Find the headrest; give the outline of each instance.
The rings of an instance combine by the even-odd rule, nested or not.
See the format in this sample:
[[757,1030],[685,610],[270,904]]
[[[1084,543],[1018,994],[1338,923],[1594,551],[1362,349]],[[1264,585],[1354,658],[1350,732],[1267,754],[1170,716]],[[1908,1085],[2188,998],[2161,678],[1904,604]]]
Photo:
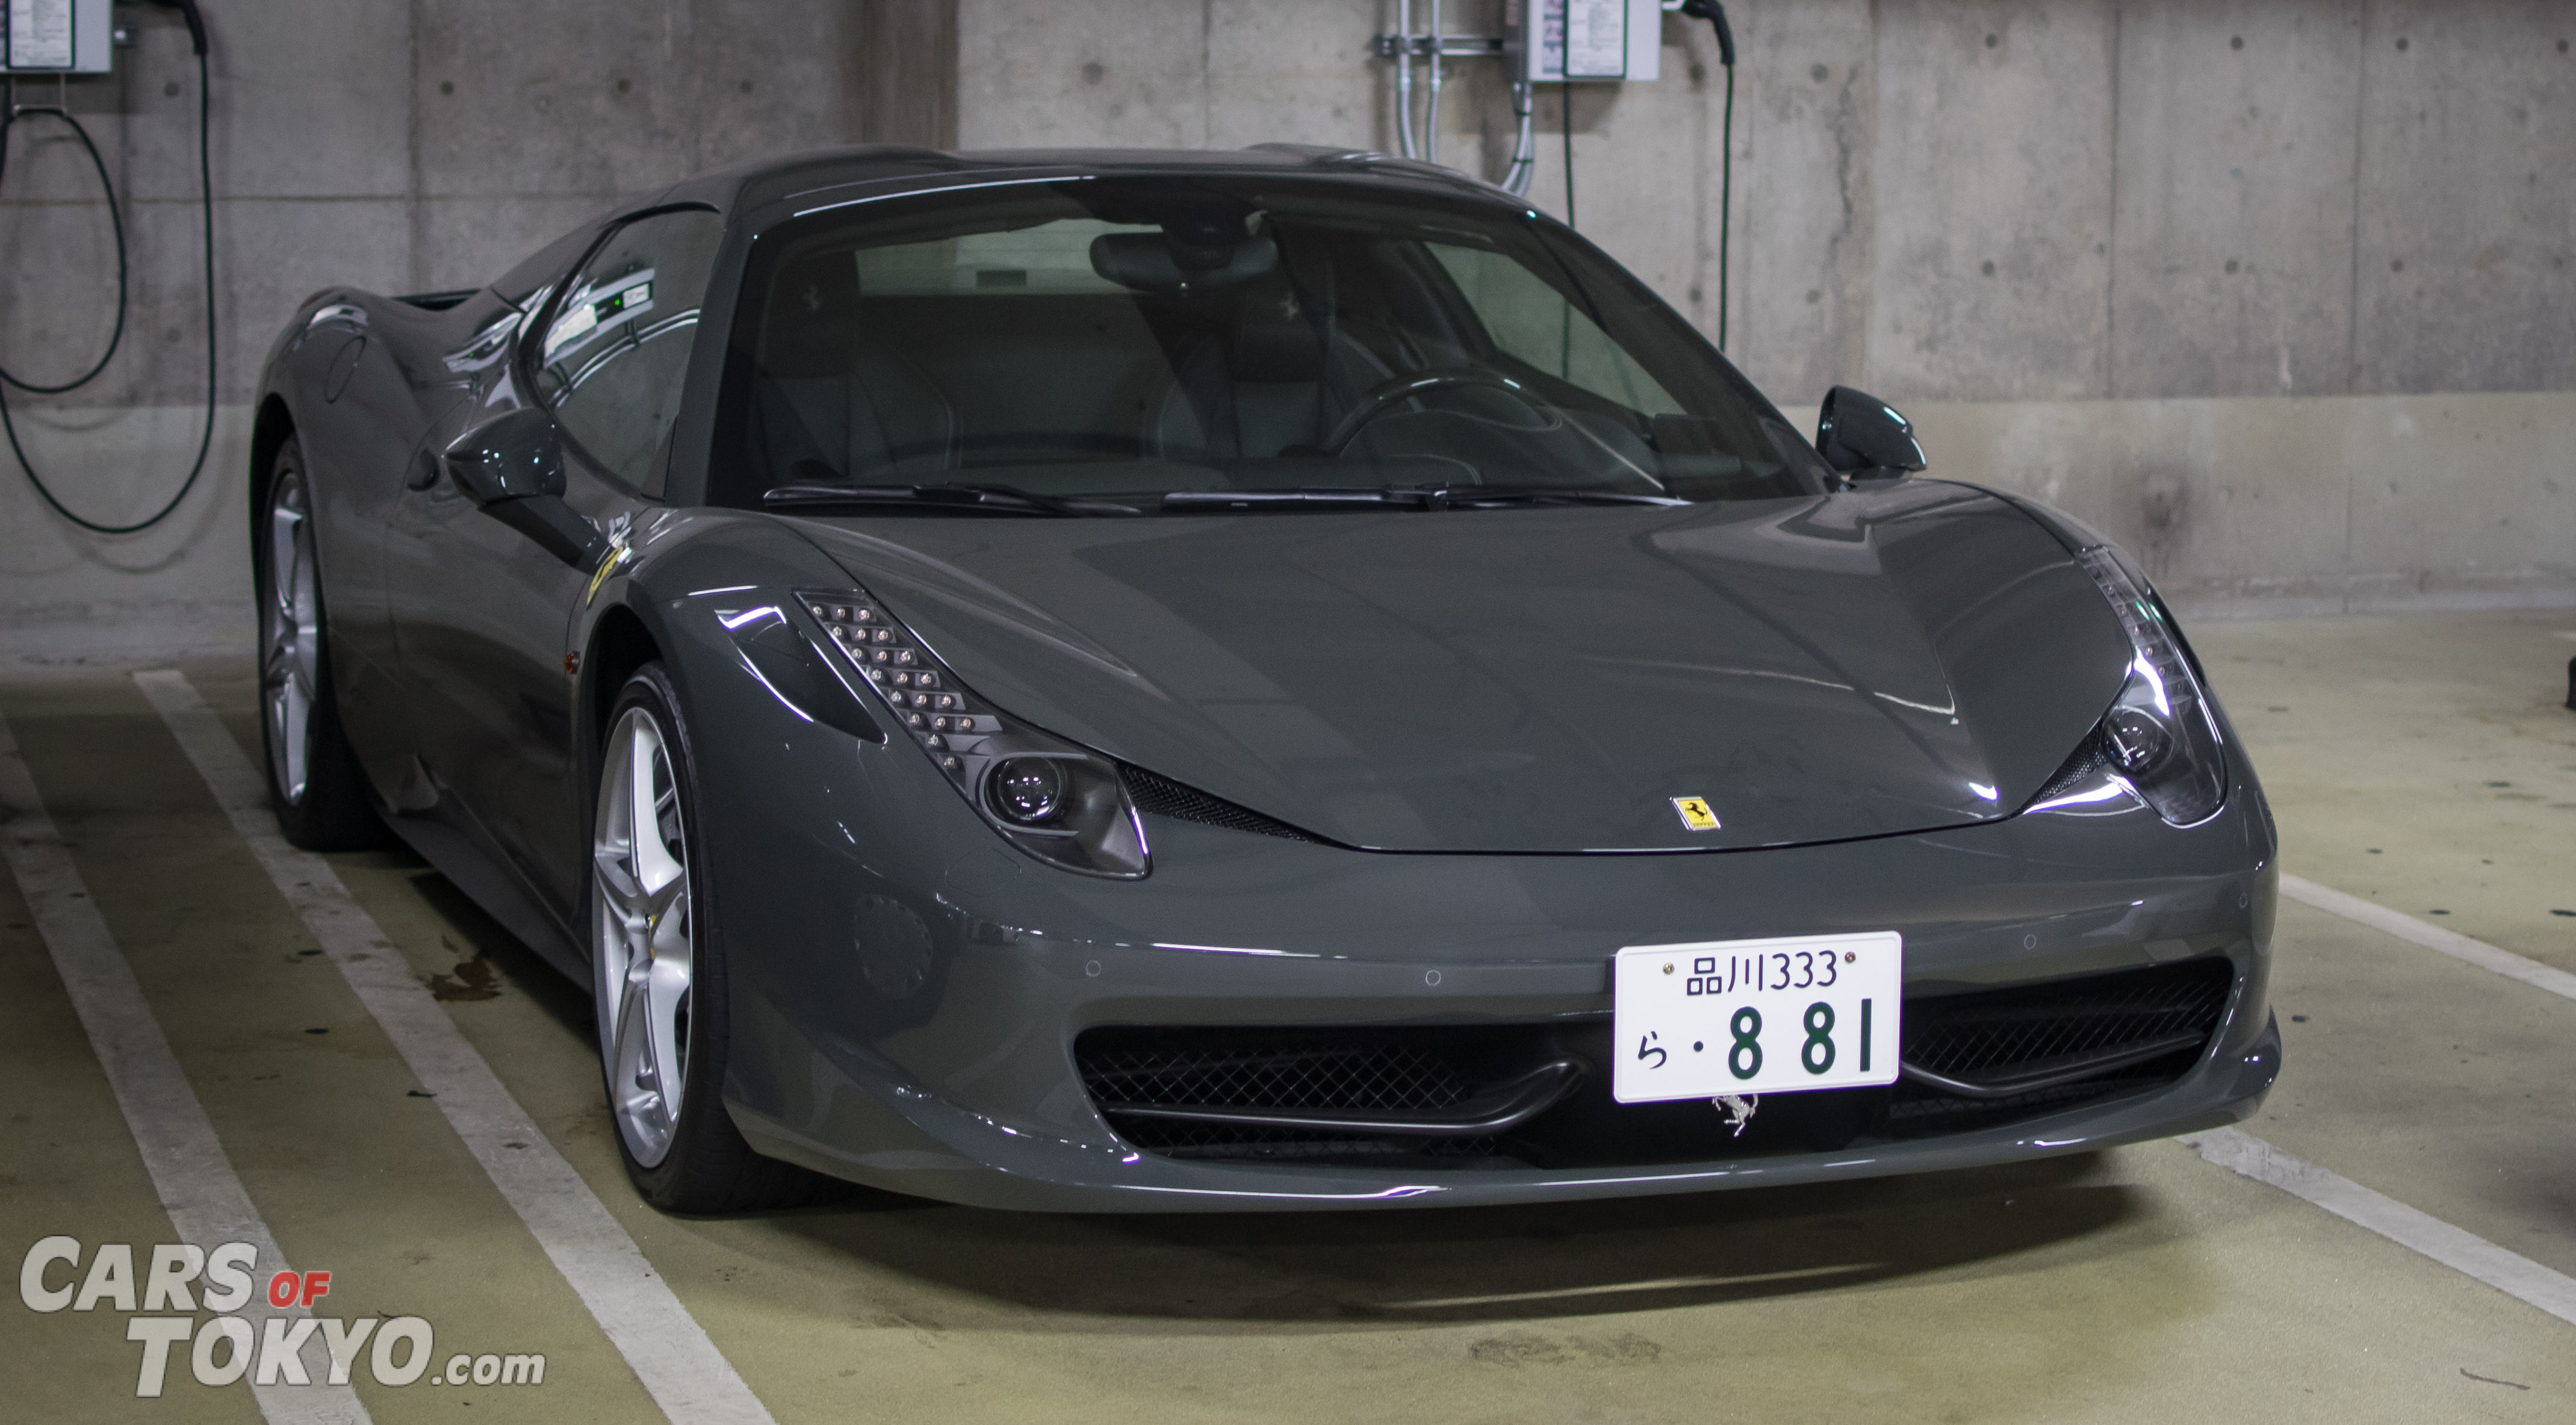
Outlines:
[[1322,379],[1322,344],[1313,326],[1300,318],[1268,318],[1245,321],[1236,333],[1230,353],[1231,373],[1235,381],[1257,383],[1311,383]]
[[760,368],[771,376],[789,378],[837,377],[846,373],[855,359],[859,290],[857,266],[853,252],[843,249],[818,252],[787,260],[778,270],[771,285],[759,356]]
[[1250,237],[1212,245],[1193,234],[1186,241],[1158,233],[1111,233],[1094,238],[1089,250],[1094,271],[1106,280],[1136,291],[1160,293],[1179,292],[1185,285],[1196,293],[1234,286],[1272,271],[1278,263],[1277,244],[1267,237]]

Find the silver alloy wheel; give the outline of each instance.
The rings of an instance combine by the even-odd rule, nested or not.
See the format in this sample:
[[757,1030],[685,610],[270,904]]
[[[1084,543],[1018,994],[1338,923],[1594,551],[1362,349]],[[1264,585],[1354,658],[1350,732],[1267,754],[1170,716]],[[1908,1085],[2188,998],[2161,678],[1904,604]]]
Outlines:
[[306,794],[310,772],[312,715],[319,685],[319,596],[314,557],[314,536],[301,475],[290,468],[278,474],[270,495],[268,515],[269,596],[262,610],[262,688],[271,776],[278,795],[288,805],[300,804]]
[[594,821],[593,854],[596,906],[593,917],[602,1053],[612,1110],[629,1152],[643,1168],[657,1167],[670,1150],[686,1080],[690,1007],[694,962],[686,835],[674,768],[662,727],[649,710],[633,706],[618,720],[608,740]]

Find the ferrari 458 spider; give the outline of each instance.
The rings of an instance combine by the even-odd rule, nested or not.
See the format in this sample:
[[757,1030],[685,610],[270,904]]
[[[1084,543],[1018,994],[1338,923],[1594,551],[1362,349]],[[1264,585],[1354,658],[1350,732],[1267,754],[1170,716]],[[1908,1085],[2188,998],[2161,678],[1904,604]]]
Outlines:
[[1932,479],[1901,416],[1838,388],[1811,443],[1649,289],[1564,226],[1460,174],[1373,154],[1275,146],[1231,153],[836,151],[701,177],[583,226],[482,289],[395,298],[333,288],[307,302],[273,348],[259,396],[252,486],[268,771],[288,836],[322,849],[394,832],[594,997],[607,1102],[638,1190],[679,1211],[781,1202],[825,1174],[912,1194],[1009,1207],[1151,1211],[1529,1201],[1847,1178],[2089,1149],[2242,1118],[2278,1070],[2266,988],[2276,838],[2253,773],[2172,618],[2132,560],[2063,515],[1974,485]]

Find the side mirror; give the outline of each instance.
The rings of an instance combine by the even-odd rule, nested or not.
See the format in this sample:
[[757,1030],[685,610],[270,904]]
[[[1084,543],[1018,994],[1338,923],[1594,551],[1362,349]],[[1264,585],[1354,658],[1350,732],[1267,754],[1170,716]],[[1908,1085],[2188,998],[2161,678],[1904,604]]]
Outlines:
[[1828,392],[1821,407],[1816,445],[1830,466],[1849,480],[1892,479],[1926,469],[1926,461],[1909,422],[1892,407],[1874,397],[1848,387],[1836,386]]
[[445,455],[458,488],[479,506],[488,507],[503,501],[540,495],[561,496],[566,488],[559,434],[548,412],[532,407],[514,410],[482,422],[449,446]]
[[511,526],[572,567],[588,572],[610,549],[606,538],[563,499],[566,485],[560,436],[549,413],[533,407],[506,412],[477,426],[448,447],[445,460],[456,486],[484,512]]

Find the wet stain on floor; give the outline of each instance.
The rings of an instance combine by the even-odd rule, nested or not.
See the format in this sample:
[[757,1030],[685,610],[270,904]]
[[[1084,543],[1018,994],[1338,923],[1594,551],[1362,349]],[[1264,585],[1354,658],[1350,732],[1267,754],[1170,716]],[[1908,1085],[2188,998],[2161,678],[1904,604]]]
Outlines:
[[426,982],[434,998],[441,1002],[483,1001],[500,997],[497,971],[479,954],[474,958],[458,963],[452,973],[432,975]]

